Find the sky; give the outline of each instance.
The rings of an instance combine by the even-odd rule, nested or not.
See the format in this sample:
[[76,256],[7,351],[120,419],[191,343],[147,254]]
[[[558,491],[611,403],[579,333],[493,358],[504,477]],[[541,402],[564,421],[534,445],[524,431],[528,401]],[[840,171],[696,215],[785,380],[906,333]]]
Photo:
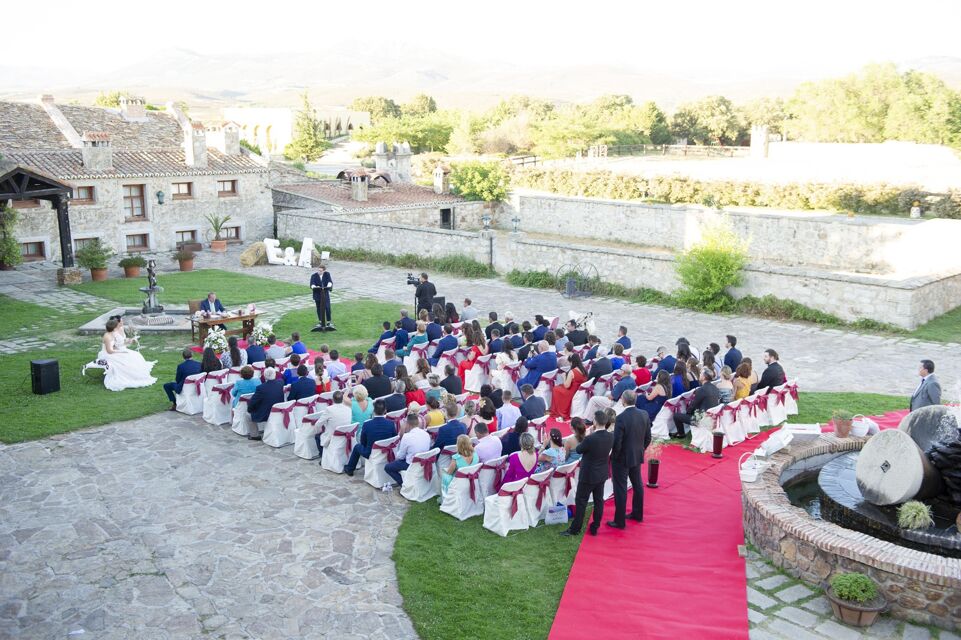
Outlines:
[[[366,0],[360,3],[292,2],[287,0],[222,2],[169,0],[164,2],[41,0],[37,3],[14,3],[4,6],[3,23],[19,27],[4,31],[4,50],[29,52],[16,64],[44,68],[94,68],[108,72],[167,48],[185,48],[201,53],[311,52],[323,46],[348,46],[362,54],[363,42],[379,39],[445,52],[460,57],[533,68],[601,63],[672,73],[732,77],[781,71],[787,74],[841,74],[873,61],[902,61],[931,56],[961,56],[961,39],[955,36],[961,20],[961,2],[946,0],[913,0],[909,2],[847,0],[791,2],[676,0],[669,2],[593,0],[447,2]],[[37,6],[56,19],[37,23]]]

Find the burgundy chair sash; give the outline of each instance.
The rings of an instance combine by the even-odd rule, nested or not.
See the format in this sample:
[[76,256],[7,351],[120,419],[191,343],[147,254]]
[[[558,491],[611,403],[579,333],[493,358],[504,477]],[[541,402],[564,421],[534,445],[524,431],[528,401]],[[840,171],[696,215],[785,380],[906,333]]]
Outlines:
[[504,474],[506,470],[507,464],[506,460],[494,467],[494,480],[493,487],[495,491],[499,491],[503,483]]
[[395,432],[400,433],[402,425],[406,419],[407,412],[400,416],[390,417],[388,418],[395,424]]
[[576,465],[574,468],[566,472],[562,472],[556,469],[550,478],[565,478],[565,486],[564,497],[568,496],[573,486],[573,480],[578,469]]
[[544,497],[549,489],[550,477],[549,476],[538,482],[531,477],[528,477],[527,486],[538,486],[538,492],[536,504],[537,509],[541,509]]
[[271,409],[271,413],[279,413],[283,415],[283,424],[285,429],[289,428],[290,419],[290,415],[294,408],[294,404],[287,408],[279,407],[275,405]]
[[232,393],[231,393],[233,385],[229,384],[230,385],[218,385],[213,388],[218,392],[220,397],[220,401],[223,405],[227,405],[231,403]]
[[774,390],[772,394],[777,398],[777,401],[783,405],[786,397],[791,391],[786,387],[779,390]]
[[205,378],[199,377],[193,380],[186,380],[185,385],[189,383],[194,385],[197,396],[202,395],[203,384]]
[[498,496],[505,497],[512,497],[511,505],[511,509],[510,513],[512,518],[515,516],[518,509],[517,498],[523,491],[523,486],[512,491],[509,491],[502,488],[498,489]]
[[446,361],[455,367],[458,367],[457,353],[444,352],[440,355],[439,359],[439,363]]
[[797,384],[789,384],[787,388],[791,395],[796,402],[798,399],[798,388]]
[[542,375],[539,382],[546,383],[548,390],[552,392],[557,382],[556,378],[557,372],[556,370]]
[[469,480],[470,492],[470,497],[473,502],[477,502],[477,493],[476,486],[479,479],[480,469],[479,469],[471,473],[464,472],[466,471],[459,469],[455,471],[454,478],[464,478]]
[[325,398],[321,396],[316,401],[317,404],[321,404],[327,406],[332,406],[333,404],[333,399],[331,398]]
[[206,379],[214,381],[219,384],[223,382],[229,374],[229,370],[219,374],[211,372],[206,375]]
[[730,404],[726,404],[721,406],[717,412],[712,415],[713,420],[714,424],[714,428],[717,429],[720,427],[721,420],[724,414],[727,413],[731,414],[732,416],[736,416],[737,412],[737,408]]
[[520,378],[520,366],[510,366],[504,368],[508,374],[513,382],[516,383]]
[[490,375],[491,371],[491,366],[492,358],[488,357],[484,357],[476,360],[475,365],[480,367],[485,375]]
[[346,432],[339,432],[344,437],[345,441],[345,449],[348,456],[352,452],[354,435],[355,435],[355,431],[350,431]]
[[663,404],[663,408],[667,409],[671,414],[676,413],[679,409],[678,403],[670,400],[668,400]]
[[426,481],[432,481],[436,457],[424,458],[420,458],[414,457],[413,463],[422,465],[423,471],[423,475]]
[[391,445],[382,445],[375,442],[372,446],[372,450],[376,450],[384,452],[388,462],[393,462],[395,459],[395,451],[399,440]]
[[768,396],[765,394],[756,397],[754,402],[755,414],[756,415],[757,410],[761,410],[766,411],[768,408]]

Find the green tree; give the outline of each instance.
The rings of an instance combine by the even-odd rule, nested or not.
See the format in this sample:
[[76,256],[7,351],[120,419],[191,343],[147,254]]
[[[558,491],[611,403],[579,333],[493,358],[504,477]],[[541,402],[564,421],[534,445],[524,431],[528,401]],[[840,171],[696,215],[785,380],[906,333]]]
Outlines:
[[700,136],[696,137],[695,141],[699,144],[728,145],[738,144],[744,137],[745,127],[731,101],[723,96],[710,96],[692,104],[691,109],[698,123]]
[[120,99],[123,94],[121,91],[112,91],[110,92],[100,92],[94,101],[94,105],[96,106],[108,108],[118,108],[120,105]]
[[638,130],[644,132],[653,144],[670,144],[673,140],[669,122],[664,112],[651,100],[633,108],[633,119]]
[[375,96],[370,96],[353,99],[349,107],[350,109],[356,111],[365,111],[370,113],[371,123],[375,124],[386,118],[399,118],[401,115],[401,109],[399,105],[391,99],[385,97]]
[[437,111],[437,104],[433,97],[425,94],[418,94],[408,103],[403,106],[402,111],[404,116],[422,117]]
[[294,136],[290,143],[285,147],[284,154],[287,159],[305,162],[312,162],[321,156],[323,152],[331,147],[330,142],[325,139],[323,123],[316,117],[316,113],[310,103],[306,91],[302,97],[303,103],[301,109],[298,113],[294,123]]
[[744,123],[749,127],[753,125],[766,125],[770,133],[780,134],[784,132],[785,121],[788,117],[783,98],[776,98],[764,97],[746,103],[742,109]]
[[491,203],[501,201],[506,198],[509,184],[509,175],[502,162],[492,161],[470,161],[455,163],[451,166],[450,183],[453,192],[469,200]]
[[413,152],[418,153],[444,149],[448,145],[453,128],[448,115],[440,112],[435,112],[425,116],[417,117],[386,118],[373,125],[355,133],[352,138],[366,143],[371,147],[378,142],[383,141],[389,144],[393,142],[409,142]]
[[689,144],[694,143],[707,137],[707,133],[699,122],[697,114],[694,110],[691,105],[681,105],[672,116],[670,127],[670,133],[676,139],[686,139]]
[[463,154],[472,154],[477,153],[479,146],[478,138],[479,128],[479,122],[474,118],[468,112],[464,112],[461,116],[459,123],[453,130],[446,148],[447,152],[454,155]]
[[731,308],[734,300],[729,289],[740,285],[743,280],[743,271],[748,259],[748,244],[738,237],[727,220],[706,226],[702,229],[702,240],[677,257],[675,267],[682,285],[677,297],[681,304],[703,311],[719,311]]

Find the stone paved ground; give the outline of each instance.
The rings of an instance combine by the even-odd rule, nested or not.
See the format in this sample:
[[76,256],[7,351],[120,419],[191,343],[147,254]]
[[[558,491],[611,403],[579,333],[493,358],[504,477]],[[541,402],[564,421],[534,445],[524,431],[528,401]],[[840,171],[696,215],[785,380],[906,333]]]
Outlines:
[[751,640],[854,640],[871,638],[897,640],[961,640],[961,636],[951,632],[917,625],[886,616],[882,617],[869,629],[858,629],[837,622],[832,613],[830,603],[819,589],[813,588],[777,570],[754,551],[749,551],[747,562],[749,618]]
[[404,639],[417,637],[401,607],[391,555],[396,532],[407,504],[397,495],[378,492],[361,480],[321,471],[316,463],[294,457],[291,447],[275,450],[194,418],[168,412],[143,419],[12,446],[0,446],[0,638],[88,638],[105,639],[272,638]]

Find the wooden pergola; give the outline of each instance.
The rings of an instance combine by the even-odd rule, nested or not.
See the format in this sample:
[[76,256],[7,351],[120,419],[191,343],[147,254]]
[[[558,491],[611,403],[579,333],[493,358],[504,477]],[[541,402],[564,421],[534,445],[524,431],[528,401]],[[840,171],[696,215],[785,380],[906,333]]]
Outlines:
[[68,206],[74,190],[71,186],[28,166],[0,160],[0,204],[10,200],[45,200],[50,202],[56,211],[62,260],[62,267],[67,268],[74,267],[74,260]]

